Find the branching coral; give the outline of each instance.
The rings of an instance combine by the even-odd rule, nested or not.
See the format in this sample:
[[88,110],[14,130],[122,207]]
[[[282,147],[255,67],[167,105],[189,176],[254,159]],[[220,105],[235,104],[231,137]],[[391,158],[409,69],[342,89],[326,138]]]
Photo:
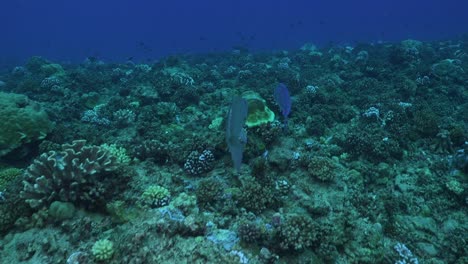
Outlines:
[[299,215],[293,215],[288,217],[286,221],[279,231],[278,234],[279,245],[281,249],[286,250],[290,250],[299,251],[311,246],[313,242],[317,240],[317,232],[319,228],[316,223],[314,223],[310,217]]
[[164,206],[168,204],[171,196],[170,191],[165,188],[161,186],[155,185],[151,185],[144,191],[141,198],[141,202],[143,206],[147,206],[151,208],[155,208]]

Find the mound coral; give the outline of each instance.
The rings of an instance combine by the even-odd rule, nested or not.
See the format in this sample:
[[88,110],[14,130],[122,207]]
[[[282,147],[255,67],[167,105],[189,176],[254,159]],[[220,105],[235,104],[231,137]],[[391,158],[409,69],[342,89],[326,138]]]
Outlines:
[[23,181],[24,187],[21,195],[32,208],[39,208],[47,205],[57,200],[67,202],[80,202],[98,199],[101,193],[105,191],[100,180],[99,174],[103,172],[115,169],[117,164],[116,159],[110,152],[103,148],[98,146],[87,146],[85,140],[77,140],[70,144],[66,144],[62,145],[63,151],[50,151],[39,156],[28,168],[25,173],[26,180]]
[[110,240],[106,239],[102,239],[97,241],[96,241],[92,248],[92,253],[96,260],[101,261],[103,261],[111,259],[114,253],[114,248],[113,244]]
[[24,144],[43,139],[46,137],[47,133],[49,133],[53,126],[44,110],[36,103],[25,96],[17,94],[0,92],[0,124],[2,124],[2,128],[0,131],[0,157],[5,155]]

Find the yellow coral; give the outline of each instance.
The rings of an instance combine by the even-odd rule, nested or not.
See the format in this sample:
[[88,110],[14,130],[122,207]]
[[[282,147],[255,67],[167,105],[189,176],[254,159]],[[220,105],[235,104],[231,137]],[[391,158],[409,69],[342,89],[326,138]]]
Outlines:
[[247,100],[248,106],[248,114],[246,122],[246,126],[253,127],[268,123],[274,121],[275,115],[268,107],[265,100],[257,93],[252,91],[249,91],[242,94],[242,97]]

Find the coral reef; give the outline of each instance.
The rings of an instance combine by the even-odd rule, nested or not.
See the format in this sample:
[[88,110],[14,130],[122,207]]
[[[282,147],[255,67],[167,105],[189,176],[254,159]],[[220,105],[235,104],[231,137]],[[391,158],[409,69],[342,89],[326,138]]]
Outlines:
[[290,263],[467,263],[468,132],[468,52],[466,38],[446,41],[428,42],[408,40],[397,43],[363,43],[352,46],[334,45],[320,48],[308,43],[298,50],[254,53],[239,47],[228,53],[174,55],[144,64],[135,61],[107,63],[91,57],[79,64],[53,62],[35,56],[25,64],[0,73],[0,233],[0,260],[8,263],[78,263]]

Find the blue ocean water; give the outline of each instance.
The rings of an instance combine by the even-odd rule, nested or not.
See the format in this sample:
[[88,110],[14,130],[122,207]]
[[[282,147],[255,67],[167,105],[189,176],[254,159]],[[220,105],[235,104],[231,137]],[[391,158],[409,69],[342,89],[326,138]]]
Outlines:
[[207,52],[228,50],[234,46],[242,46],[252,50],[288,49],[297,48],[307,42],[319,45],[330,43],[342,43],[346,44],[360,42],[397,41],[405,39],[431,40],[449,38],[466,32],[468,24],[468,2],[463,0],[385,1],[362,0],[354,1],[332,0],[326,1],[286,0],[261,0],[255,1],[241,0],[218,1],[212,0],[184,1],[180,0],[170,1],[129,0],[99,1],[90,0],[76,1],[49,0],[43,1],[18,0],[0,2],[0,30],[2,34],[0,44],[0,63],[23,61],[33,55],[66,61],[82,61],[84,57],[92,56],[107,60],[125,60],[130,57],[142,60],[159,58],[167,54]]

